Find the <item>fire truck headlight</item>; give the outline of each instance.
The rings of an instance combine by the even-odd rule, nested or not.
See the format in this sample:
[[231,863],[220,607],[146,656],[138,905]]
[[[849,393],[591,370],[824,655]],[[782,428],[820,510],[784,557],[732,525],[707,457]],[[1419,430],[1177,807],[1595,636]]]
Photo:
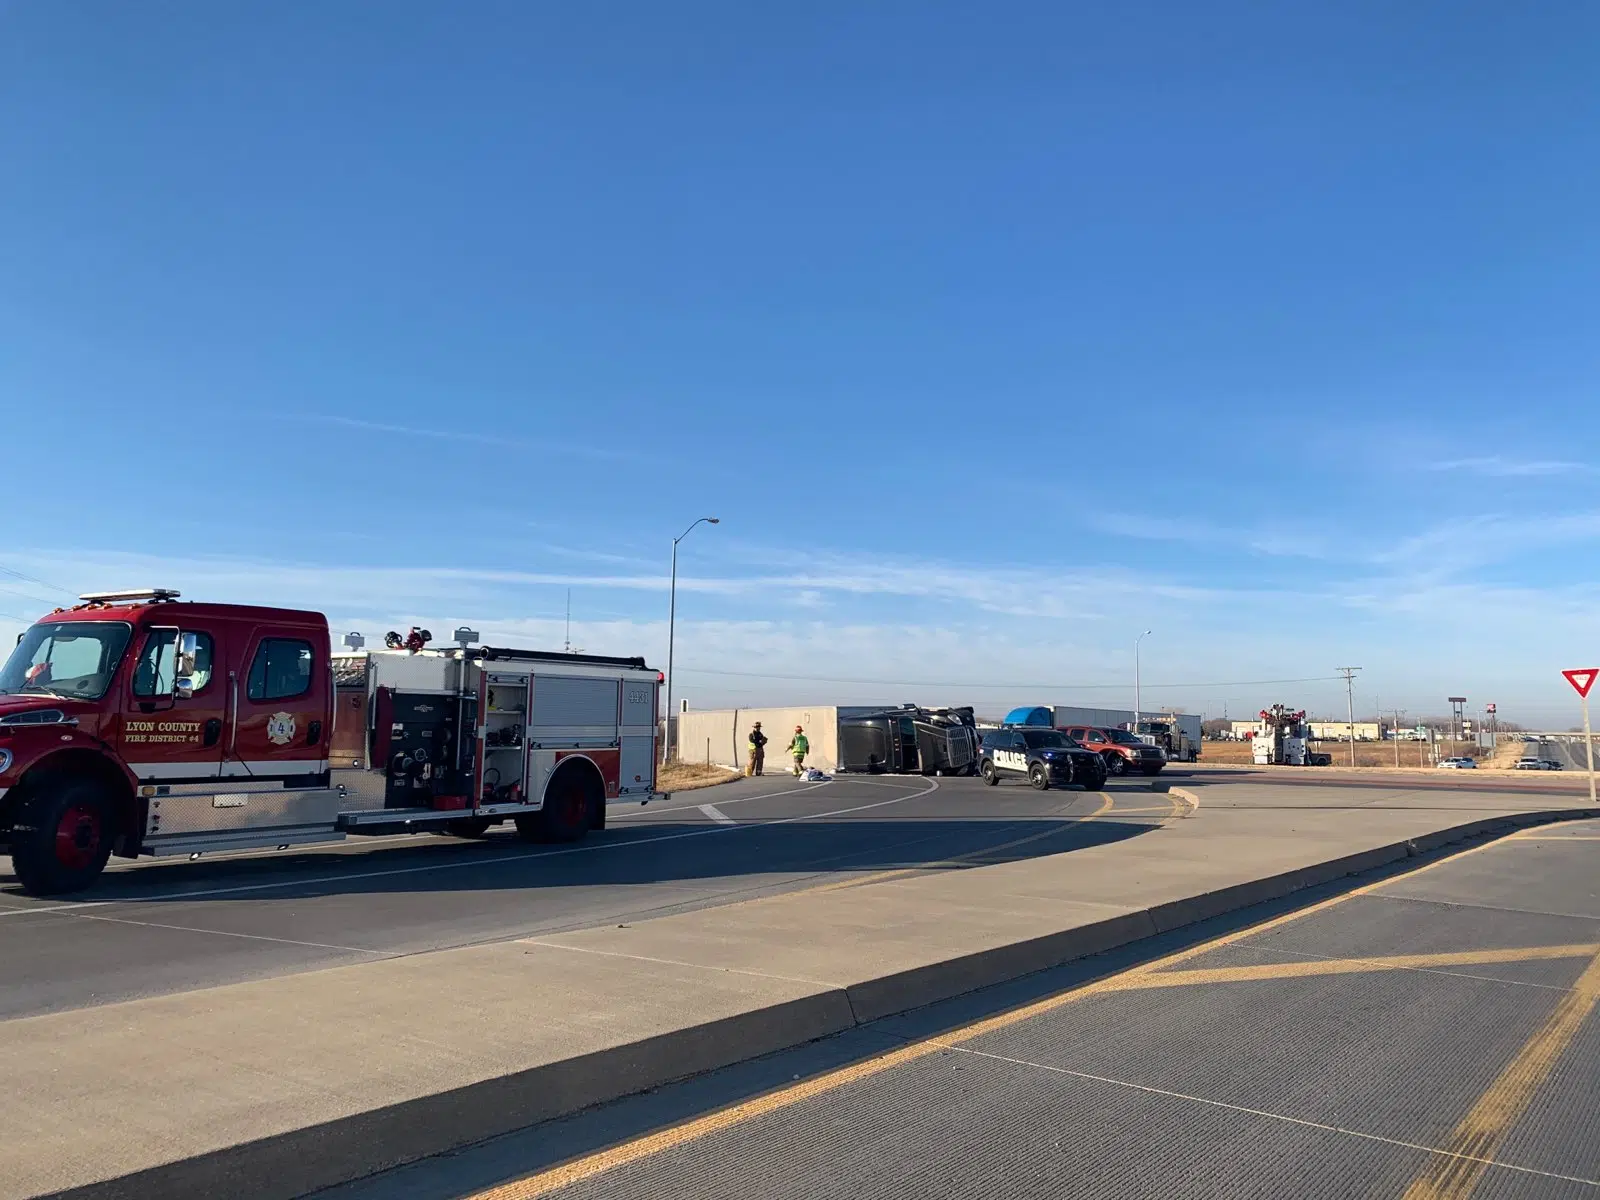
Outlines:
[[13,755],[11,751],[4,749],[0,749],[0,774],[4,774],[11,766],[13,759]]

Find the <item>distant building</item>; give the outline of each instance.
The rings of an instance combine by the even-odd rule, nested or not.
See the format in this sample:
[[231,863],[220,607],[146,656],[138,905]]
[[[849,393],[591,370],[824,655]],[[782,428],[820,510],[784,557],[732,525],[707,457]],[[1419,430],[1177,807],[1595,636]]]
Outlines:
[[[1346,721],[1308,721],[1312,739],[1317,740],[1329,740],[1346,741],[1350,740],[1352,727],[1351,723]],[[1355,741],[1378,741],[1383,739],[1379,722],[1366,722],[1356,721],[1353,726]]]

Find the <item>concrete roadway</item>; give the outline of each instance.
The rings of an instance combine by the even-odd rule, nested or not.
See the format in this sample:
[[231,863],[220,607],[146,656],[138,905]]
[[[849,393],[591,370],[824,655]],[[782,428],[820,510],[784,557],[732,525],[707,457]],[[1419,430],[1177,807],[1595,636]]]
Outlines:
[[0,990],[0,1020],[448,948],[630,921],[855,880],[1052,854],[1140,835],[1173,814],[1175,801],[1140,782],[1113,783],[1106,792],[1035,791],[1015,782],[988,789],[975,779],[855,778],[814,785],[771,776],[685,793],[658,805],[611,809],[608,830],[571,846],[533,846],[504,831],[476,843],[433,835],[353,840],[336,846],[273,854],[243,853],[191,862],[117,861],[96,888],[78,897],[45,901],[22,895],[0,856],[0,959],[6,963],[7,986]]
[[[822,785],[773,775],[680,794],[661,805],[611,809],[609,830],[573,846],[532,846],[503,831],[477,843],[430,835],[369,839],[281,853],[241,853],[189,862],[117,860],[96,888],[78,897],[43,901],[22,895],[0,856],[0,954],[7,965],[8,985],[0,991],[0,1020],[201,988],[344,964],[631,921],[896,873],[1002,862],[1138,837],[1171,816],[1174,802],[1141,779],[1111,782],[1105,792],[1033,791],[1018,781],[988,789],[975,779],[846,776]],[[1158,781],[1208,790],[1216,806],[1351,808],[1436,806],[1470,813],[1477,800],[1538,786],[1501,776],[1492,789],[1470,787],[1476,781],[1393,778],[1342,788],[1334,775],[1315,774],[1304,781],[1273,773],[1173,768]]]
[[1308,907],[1247,912],[1136,960],[1131,949],[899,1018],[332,1190],[327,1200],[530,1200],[866,1197],[1392,1197],[1433,1200],[1600,1196],[1600,821],[1527,830],[1322,899]]

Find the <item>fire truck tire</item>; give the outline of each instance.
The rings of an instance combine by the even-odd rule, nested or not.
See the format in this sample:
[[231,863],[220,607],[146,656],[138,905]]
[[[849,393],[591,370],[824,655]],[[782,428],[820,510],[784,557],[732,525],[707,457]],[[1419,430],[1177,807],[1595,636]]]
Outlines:
[[485,836],[492,823],[488,818],[463,818],[447,823],[445,827],[446,832],[456,837],[471,839],[481,838]]
[[540,812],[516,817],[518,834],[526,840],[537,842],[569,842],[581,839],[595,822],[597,808],[604,803],[604,786],[596,775],[574,767],[558,771],[547,787],[544,806]]
[[23,804],[13,828],[11,846],[13,869],[24,889],[39,896],[79,891],[90,886],[106,866],[115,834],[115,813],[109,797],[97,782],[85,779],[52,779],[39,781]]
[[1120,755],[1113,752],[1108,752],[1103,755],[1108,776],[1121,776],[1126,772],[1127,768],[1126,760]]

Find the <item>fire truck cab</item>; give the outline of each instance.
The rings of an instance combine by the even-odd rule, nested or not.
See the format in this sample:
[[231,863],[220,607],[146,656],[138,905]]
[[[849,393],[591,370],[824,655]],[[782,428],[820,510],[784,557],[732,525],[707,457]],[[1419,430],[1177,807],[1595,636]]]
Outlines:
[[425,635],[388,635],[389,649],[335,656],[321,613],[227,604],[182,603],[171,589],[88,594],[71,610],[57,610],[26,630],[0,672],[0,844],[25,889],[43,895],[79,890],[93,883],[110,856],[175,855],[342,840],[349,835],[433,831],[473,837],[508,819],[529,840],[568,841],[604,826],[607,804],[655,799],[659,675],[639,659],[474,646],[475,633],[448,650],[427,648]]

